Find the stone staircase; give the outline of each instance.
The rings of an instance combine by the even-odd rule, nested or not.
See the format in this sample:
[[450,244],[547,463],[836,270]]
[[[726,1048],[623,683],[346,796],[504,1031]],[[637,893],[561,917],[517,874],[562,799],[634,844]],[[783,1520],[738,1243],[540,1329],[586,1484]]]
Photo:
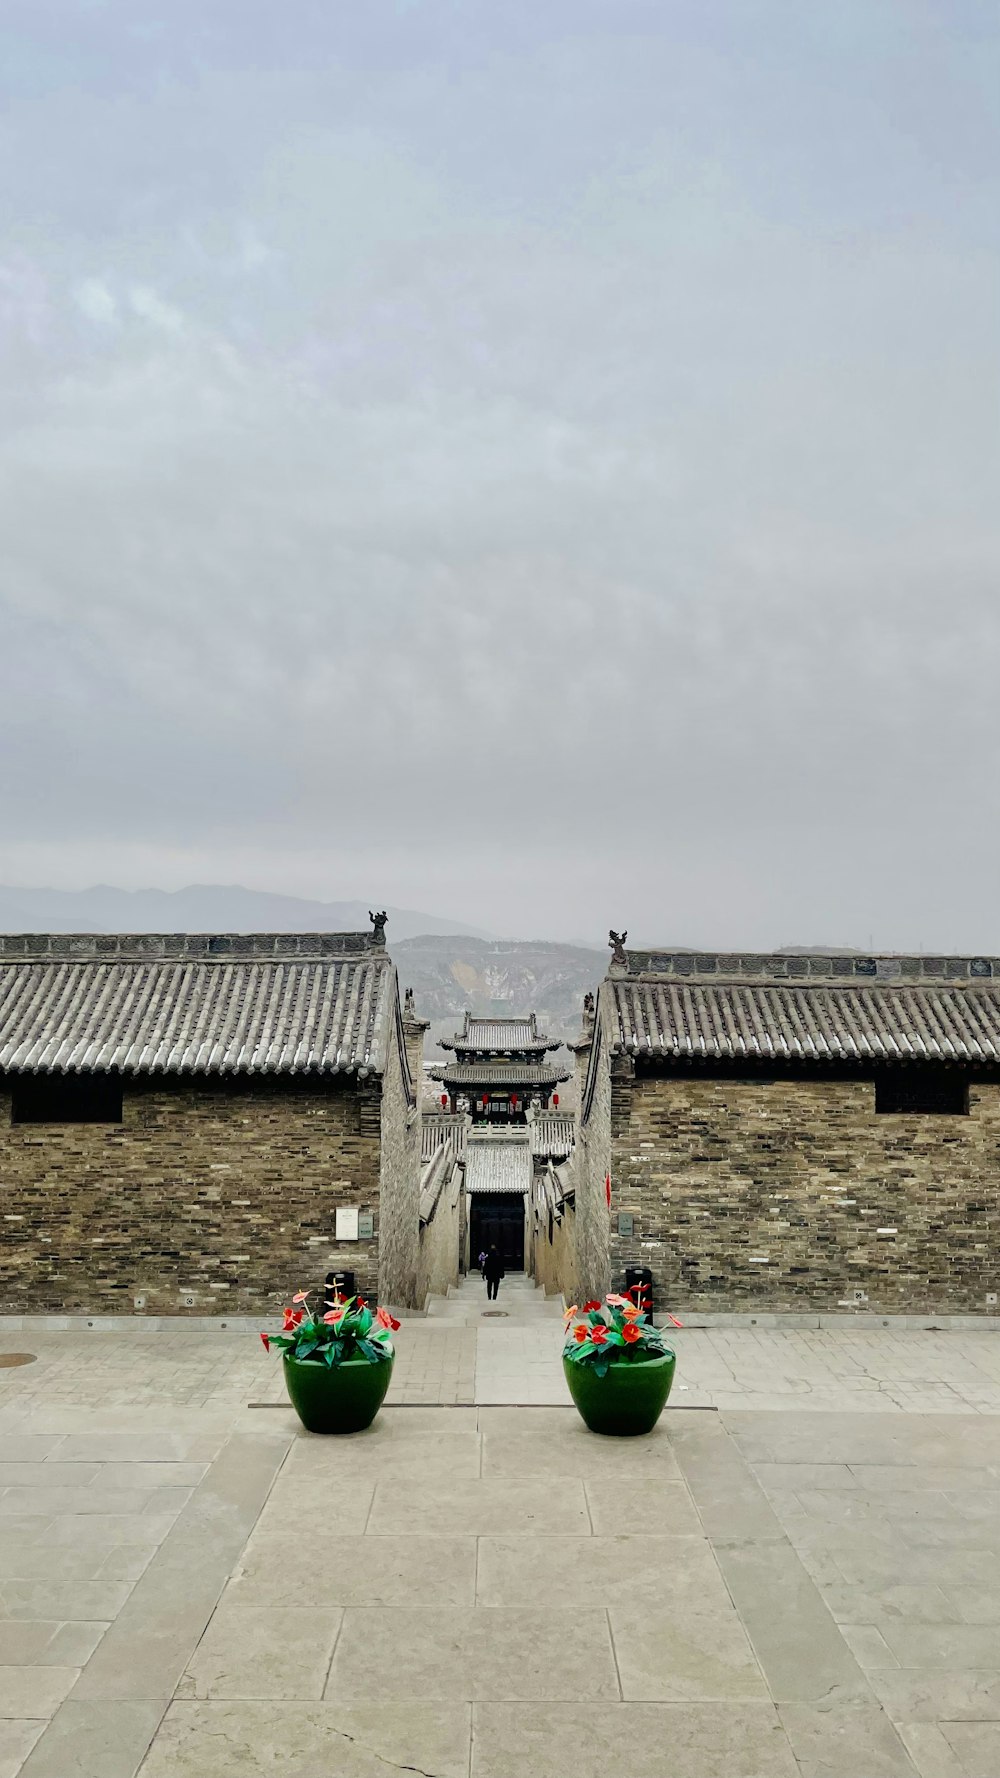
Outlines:
[[447,1296],[429,1296],[426,1306],[427,1319],[458,1326],[501,1325],[561,1322],[564,1310],[563,1297],[547,1297],[530,1276],[522,1273],[511,1273],[501,1282],[497,1301],[487,1300],[486,1285],[476,1272],[463,1278],[458,1285],[450,1288]]

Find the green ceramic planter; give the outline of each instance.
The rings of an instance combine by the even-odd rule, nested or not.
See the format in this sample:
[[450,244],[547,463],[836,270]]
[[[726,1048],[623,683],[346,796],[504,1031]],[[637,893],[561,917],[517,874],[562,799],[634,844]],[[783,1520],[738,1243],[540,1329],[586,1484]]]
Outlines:
[[655,1426],[668,1398],[674,1376],[676,1356],[670,1352],[642,1363],[611,1364],[603,1377],[599,1377],[591,1365],[578,1363],[563,1357],[564,1370],[574,1402],[589,1429],[596,1433],[617,1436],[634,1436],[649,1433]]
[[334,1366],[308,1360],[298,1361],[286,1353],[283,1358],[284,1375],[289,1398],[307,1431],[322,1434],[344,1434],[364,1430],[373,1422],[381,1406],[390,1382],[394,1359],[376,1362],[355,1358]]

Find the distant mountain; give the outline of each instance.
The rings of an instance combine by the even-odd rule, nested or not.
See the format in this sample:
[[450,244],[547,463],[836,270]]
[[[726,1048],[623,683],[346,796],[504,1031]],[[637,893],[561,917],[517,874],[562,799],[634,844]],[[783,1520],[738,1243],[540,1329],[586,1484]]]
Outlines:
[[[323,902],[247,889],[239,885],[193,885],[170,893],[156,889],[126,891],[106,884],[79,891],[0,887],[0,932],[255,932],[350,931],[368,929],[369,902]],[[462,936],[487,937],[481,929],[411,910],[388,908],[388,936],[390,944],[424,934],[458,934]]]
[[425,1053],[444,1059],[436,1046],[438,1037],[451,1035],[461,1023],[465,1009],[479,1015],[537,1013],[540,1028],[563,1041],[579,1036],[584,993],[595,990],[607,969],[607,952],[547,941],[480,940],[472,937],[424,935],[394,942],[390,936],[390,949],[402,987],[413,987],[418,1015],[431,1021]]

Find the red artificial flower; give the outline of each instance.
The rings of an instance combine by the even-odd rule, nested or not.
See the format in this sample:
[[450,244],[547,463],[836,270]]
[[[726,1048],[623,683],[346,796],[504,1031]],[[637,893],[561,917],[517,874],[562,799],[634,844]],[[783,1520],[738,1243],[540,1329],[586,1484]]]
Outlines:
[[591,1329],[583,1324],[578,1324],[573,1331],[574,1337],[578,1343],[584,1343],[591,1335]]
[[286,1308],[283,1312],[284,1316],[283,1333],[293,1332],[301,1323],[303,1319],[303,1311]]
[[343,1317],[344,1312],[342,1308],[336,1308],[327,1312],[322,1318],[324,1323],[331,1326],[337,1324]]
[[629,1321],[634,1321],[638,1319],[642,1313],[641,1309],[632,1303],[622,1308],[622,1314],[625,1319]]
[[384,1307],[380,1307],[377,1312],[376,1319],[379,1325],[383,1328],[394,1331],[398,1330],[401,1324],[399,1320],[395,1319]]
[[578,1305],[574,1304],[565,1310],[564,1315],[564,1321],[567,1322],[573,1318],[578,1312]]
[[303,1291],[294,1295],[293,1299],[293,1303],[304,1303],[307,1299],[308,1293]]
[[627,1343],[635,1343],[641,1340],[643,1336],[641,1331],[634,1321],[625,1325],[621,1330],[623,1340]]
[[589,1337],[595,1345],[602,1345],[607,1342],[608,1330],[605,1324],[602,1323],[589,1327]]
[[266,1350],[269,1351],[270,1341],[268,1334],[265,1332],[260,1332],[260,1338]]
[[599,1300],[590,1300],[583,1305],[583,1312],[587,1313],[600,1310],[601,1304]]
[[623,1296],[615,1294],[608,1294],[607,1301],[609,1305],[620,1306],[627,1306],[629,1299]]

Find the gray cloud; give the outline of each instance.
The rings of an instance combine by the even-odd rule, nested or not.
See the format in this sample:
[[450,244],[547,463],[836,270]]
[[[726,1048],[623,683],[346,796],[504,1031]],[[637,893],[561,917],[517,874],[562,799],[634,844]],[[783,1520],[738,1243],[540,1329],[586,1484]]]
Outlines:
[[0,666],[0,877],[13,881],[233,881],[333,899],[374,894],[499,930],[593,937],[612,919],[660,942],[814,942],[995,948],[998,609],[996,223],[996,21],[979,5],[711,8],[584,3],[542,9],[372,5],[355,21],[306,5],[292,37],[255,3],[233,31],[229,9],[54,3],[26,10],[0,151],[23,171],[0,262],[0,518],[5,539]]

